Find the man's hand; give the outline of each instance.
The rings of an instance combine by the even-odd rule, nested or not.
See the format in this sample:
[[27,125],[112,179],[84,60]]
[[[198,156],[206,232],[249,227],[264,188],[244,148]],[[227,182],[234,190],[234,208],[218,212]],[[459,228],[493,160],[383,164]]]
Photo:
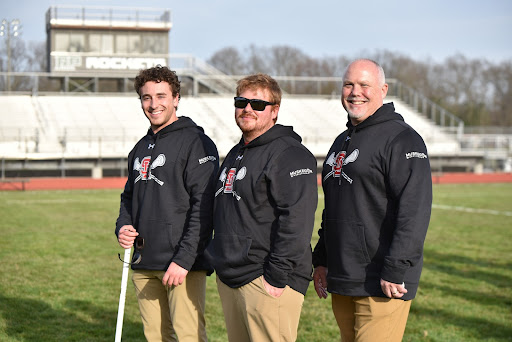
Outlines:
[[120,229],[118,233],[118,241],[121,247],[125,249],[127,249],[132,247],[135,240],[135,239],[139,234],[132,225],[125,225],[120,228]]
[[314,286],[317,294],[319,298],[321,298],[326,299],[328,295],[327,288],[327,273],[328,269],[323,266],[319,266],[314,269],[313,276]]
[[263,284],[265,289],[272,297],[279,298],[282,294],[283,293],[285,288],[281,288],[275,287],[270,284],[265,280],[264,276],[260,276],[262,277]]
[[171,263],[168,268],[163,277],[162,282],[164,286],[176,286],[181,285],[184,281],[189,271],[185,269],[180,266],[174,262],[171,262]]
[[404,283],[400,284],[392,283],[381,279],[380,282],[381,287],[384,294],[390,298],[399,298],[403,297],[404,294],[408,292],[406,288]]

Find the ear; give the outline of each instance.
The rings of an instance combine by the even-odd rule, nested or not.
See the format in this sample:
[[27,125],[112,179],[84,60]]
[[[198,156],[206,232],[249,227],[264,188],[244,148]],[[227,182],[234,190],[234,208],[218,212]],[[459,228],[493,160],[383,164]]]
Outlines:
[[280,106],[281,105],[272,105],[271,113],[273,121],[276,122],[277,120],[279,110]]
[[381,90],[382,94],[382,95],[383,100],[386,96],[388,91],[388,84],[386,83],[382,86]]
[[178,107],[180,95],[181,94],[177,93],[176,96],[173,97],[173,104],[175,108]]

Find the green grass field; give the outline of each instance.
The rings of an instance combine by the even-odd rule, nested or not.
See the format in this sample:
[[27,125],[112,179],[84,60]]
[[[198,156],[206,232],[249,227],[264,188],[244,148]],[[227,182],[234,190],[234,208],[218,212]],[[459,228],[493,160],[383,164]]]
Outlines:
[[[117,215],[120,190],[77,191],[0,192],[0,275],[0,341],[113,341],[114,337],[121,280],[122,265],[116,255],[123,250],[118,245],[113,232]],[[466,185],[436,185],[434,189],[434,209],[425,247],[425,264],[418,296],[413,302],[404,341],[512,341],[512,250],[511,246],[512,210],[512,184]],[[339,341],[339,334],[330,307],[330,300],[318,300],[311,285],[305,299],[297,341]],[[207,328],[210,341],[226,341],[223,316],[214,277],[209,277],[207,287]],[[133,285],[130,281],[127,294],[123,336],[123,341],[144,341]],[[316,227],[320,222],[321,203],[317,212]],[[311,243],[316,244],[316,232]]]

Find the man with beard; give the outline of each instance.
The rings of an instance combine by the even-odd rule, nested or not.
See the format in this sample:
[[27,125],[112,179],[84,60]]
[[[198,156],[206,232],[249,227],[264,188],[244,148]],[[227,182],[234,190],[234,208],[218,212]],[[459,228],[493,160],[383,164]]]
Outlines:
[[375,61],[360,59],[350,64],[343,77],[342,103],[348,114],[347,130],[338,136],[333,144],[323,165],[322,182],[325,197],[325,205],[318,242],[313,253],[314,277],[315,290],[320,298],[326,298],[329,291],[332,295],[332,308],[339,327],[343,342],[401,341],[405,328],[411,303],[416,294],[422,268],[423,246],[430,218],[432,198],[432,181],[427,151],[423,140],[395,111],[392,103],[382,104],[388,90],[383,69]]
[[214,238],[209,248],[217,276],[217,284],[223,308],[229,341],[295,341],[303,300],[311,278],[312,269],[310,244],[317,201],[316,159],[301,143],[301,138],[293,131],[292,127],[276,124],[281,101],[281,89],[275,80],[264,74],[249,75],[238,82],[235,100],[235,120],[243,134],[240,142],[231,149],[220,168],[221,172],[217,182],[214,206]]

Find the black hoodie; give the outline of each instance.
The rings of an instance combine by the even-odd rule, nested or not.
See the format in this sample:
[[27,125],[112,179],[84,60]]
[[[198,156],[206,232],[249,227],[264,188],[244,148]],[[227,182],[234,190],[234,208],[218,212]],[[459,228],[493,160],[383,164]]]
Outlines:
[[189,117],[179,117],[179,119],[154,134],[152,130],[135,145],[128,158],[128,179],[121,197],[120,213],[116,223],[116,236],[123,225],[133,225],[144,240],[144,247],[141,251],[142,258],[140,263],[132,265],[132,269],[166,270],[172,261],[188,270],[203,270],[212,271],[212,267],[206,261],[203,255],[204,249],[211,239],[212,229],[212,212],[215,178],[218,172],[218,153],[215,145]]
[[301,139],[291,127],[276,125],[246,145],[242,140],[232,148],[220,168],[221,172],[217,183],[214,210],[214,238],[208,250],[211,254],[215,270],[221,281],[233,288],[242,286],[263,275],[268,283],[281,289],[287,285],[304,295],[310,282],[312,270],[310,242],[314,223],[314,218],[317,202],[317,183],[316,158],[300,143]]
[[322,182],[325,199],[325,207],[322,218],[322,227],[319,231],[320,239],[313,254],[313,265],[328,267],[328,290],[333,293],[350,296],[385,296],[380,287],[380,279],[400,284],[404,282],[408,292],[401,299],[408,300],[414,298],[417,290],[422,268],[423,246],[430,218],[432,198],[432,182],[427,150],[421,137],[395,112],[392,102],[383,106],[356,127],[348,122],[348,130],[342,133],[334,142],[323,165]]

